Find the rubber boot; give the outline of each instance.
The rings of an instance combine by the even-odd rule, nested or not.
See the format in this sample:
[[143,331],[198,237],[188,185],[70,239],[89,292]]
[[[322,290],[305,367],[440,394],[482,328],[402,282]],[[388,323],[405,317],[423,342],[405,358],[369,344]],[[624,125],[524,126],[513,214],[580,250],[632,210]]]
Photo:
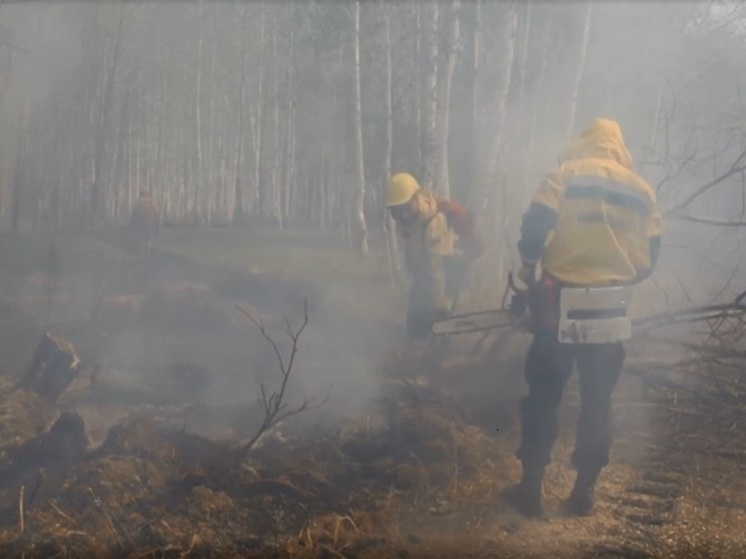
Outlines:
[[579,472],[577,476],[576,481],[570,495],[565,503],[565,511],[569,514],[576,516],[588,516],[592,514],[594,507],[594,500],[593,496],[595,484],[598,477],[598,472],[594,473],[587,473]]
[[504,491],[503,495],[507,502],[517,509],[519,513],[528,518],[541,518],[544,514],[542,503],[542,482],[544,475],[544,468],[528,468],[524,467],[522,478],[519,483],[508,488]]

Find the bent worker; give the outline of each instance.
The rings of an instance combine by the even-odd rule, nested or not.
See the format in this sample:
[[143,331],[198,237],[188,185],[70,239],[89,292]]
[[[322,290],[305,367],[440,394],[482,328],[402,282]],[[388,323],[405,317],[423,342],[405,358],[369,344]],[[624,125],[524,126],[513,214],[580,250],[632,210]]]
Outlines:
[[[542,482],[558,432],[557,410],[565,385],[578,363],[581,406],[572,461],[577,473],[575,484],[564,506],[568,513],[584,516],[592,513],[594,487],[601,471],[607,465],[612,441],[611,399],[626,356],[622,342],[629,337],[628,316],[620,321],[619,317],[620,293],[648,277],[656,265],[661,240],[661,219],[654,190],[634,171],[633,162],[625,146],[619,125],[613,120],[596,119],[559,160],[559,167],[542,182],[523,217],[518,248],[523,263],[518,277],[528,286],[533,338],[525,364],[525,377],[529,394],[520,403],[521,443],[515,455],[522,463],[522,479],[505,493],[508,500],[526,516],[542,516]],[[604,328],[590,327],[581,320],[571,325],[570,312],[560,312],[566,297],[581,301],[609,299],[608,309],[590,307],[591,316],[616,318],[604,322]],[[537,282],[535,267],[540,262],[541,274]],[[578,324],[583,333],[578,337]]]
[[139,254],[143,254],[148,252],[150,248],[150,244],[157,234],[159,227],[159,220],[158,211],[147,189],[140,189],[139,196],[132,209],[129,226],[129,234],[133,250]]
[[470,262],[482,253],[482,245],[472,215],[455,202],[437,199],[420,186],[416,179],[409,173],[396,173],[391,177],[385,201],[397,226],[404,250],[405,262],[411,281],[409,292],[406,325],[410,338],[420,338],[428,335],[432,323],[448,315],[457,294],[469,276],[464,270]]

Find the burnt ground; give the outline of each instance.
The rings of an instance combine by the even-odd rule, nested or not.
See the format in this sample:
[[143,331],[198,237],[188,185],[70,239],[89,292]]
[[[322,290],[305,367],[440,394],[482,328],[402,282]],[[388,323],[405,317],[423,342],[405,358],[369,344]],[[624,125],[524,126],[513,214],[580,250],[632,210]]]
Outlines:
[[[110,243],[88,238],[59,242],[60,279],[50,290],[46,239],[0,237],[0,352],[3,364],[0,436],[0,554],[21,557],[576,557],[631,558],[656,557],[745,557],[743,457],[730,444],[734,429],[706,428],[708,417],[681,411],[630,374],[623,377],[615,398],[617,440],[612,459],[599,484],[596,515],[581,519],[562,516],[560,504],[574,480],[569,463],[577,404],[576,384],[571,381],[562,408],[563,429],[545,485],[547,520],[525,520],[500,501],[499,492],[518,478],[519,466],[512,454],[518,442],[517,401],[523,392],[520,369],[528,339],[514,333],[489,357],[471,357],[462,352],[475,340],[457,340],[452,355],[441,368],[428,357],[428,348],[398,346],[401,301],[354,277],[334,282],[317,274],[288,276],[275,266],[253,267],[190,258],[163,244],[144,261],[129,258]],[[319,405],[282,423],[245,456],[236,451],[255,431],[263,416],[257,401],[260,384],[276,388],[277,362],[267,343],[235,307],[237,303],[259,316],[284,352],[283,315],[297,325],[307,298],[310,322],[302,341],[287,403],[295,406],[306,393]],[[56,403],[13,387],[45,329],[70,339],[86,363],[79,377]],[[65,410],[82,416],[87,440],[53,435],[49,428]],[[650,349],[634,343],[628,350],[631,364],[645,358]]]

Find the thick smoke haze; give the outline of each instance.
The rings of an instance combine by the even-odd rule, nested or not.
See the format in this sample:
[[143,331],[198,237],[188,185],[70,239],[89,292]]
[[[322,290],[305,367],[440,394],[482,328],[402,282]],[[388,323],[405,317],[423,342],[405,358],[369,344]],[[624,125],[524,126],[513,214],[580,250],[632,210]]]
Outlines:
[[[437,67],[439,100],[435,140],[438,147],[447,129],[447,174],[436,170],[434,188],[479,211],[489,250],[476,270],[477,295],[467,300],[470,306],[495,307],[508,269],[513,265],[520,218],[533,191],[569,141],[598,115],[619,121],[639,172],[656,187],[665,217],[661,267],[637,297],[639,314],[730,297],[743,288],[741,229],[733,225],[744,218],[744,122],[742,86],[746,64],[742,6],[737,3],[685,2],[465,2],[440,8],[433,60],[428,49],[428,2],[360,2],[360,106],[355,97],[354,2],[7,2],[0,6],[0,220],[6,227],[72,232],[84,225],[125,222],[140,188],[150,189],[167,225],[267,225],[276,229],[322,231],[342,240],[354,238],[356,193],[361,187],[370,240],[376,250],[384,246],[382,194],[387,175],[399,169],[420,173],[423,153],[432,148],[422,137],[428,72]],[[346,410],[364,404],[378,393],[378,372],[401,340],[403,297],[390,288],[385,258],[360,271],[374,280],[358,287],[321,280],[314,266],[296,268],[315,296],[298,363],[306,392],[317,397],[331,385]],[[243,322],[240,326],[251,341],[233,355],[207,363],[221,380],[204,389],[204,401],[233,403],[238,387],[254,383],[272,368],[272,350]],[[147,336],[135,330],[107,345],[106,363],[129,371],[168,368],[176,350],[147,346]],[[353,123],[359,116],[363,149],[361,184]],[[270,315],[300,315],[298,306],[268,311]],[[442,107],[445,90],[451,95],[445,114]],[[194,279],[175,271],[172,281]],[[229,304],[224,312],[242,322]],[[251,303],[261,307],[261,292]]]

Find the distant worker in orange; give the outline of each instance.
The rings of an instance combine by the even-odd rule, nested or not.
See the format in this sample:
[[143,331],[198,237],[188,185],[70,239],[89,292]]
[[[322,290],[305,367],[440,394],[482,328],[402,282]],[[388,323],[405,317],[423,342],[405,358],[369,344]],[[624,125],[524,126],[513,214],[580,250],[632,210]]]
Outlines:
[[459,292],[467,286],[471,262],[483,253],[483,244],[472,214],[456,202],[436,198],[420,186],[416,179],[409,173],[396,173],[391,177],[385,201],[397,226],[404,250],[406,268],[411,280],[406,320],[407,330],[410,338],[420,338],[428,335],[433,322],[449,315]]
[[158,233],[160,223],[158,210],[150,195],[149,190],[142,188],[139,192],[139,197],[133,206],[130,218],[129,229],[129,237],[132,250],[138,254],[147,254],[150,249],[150,245]]

